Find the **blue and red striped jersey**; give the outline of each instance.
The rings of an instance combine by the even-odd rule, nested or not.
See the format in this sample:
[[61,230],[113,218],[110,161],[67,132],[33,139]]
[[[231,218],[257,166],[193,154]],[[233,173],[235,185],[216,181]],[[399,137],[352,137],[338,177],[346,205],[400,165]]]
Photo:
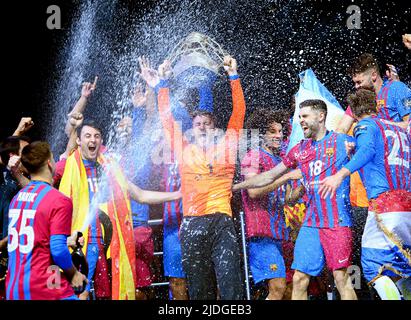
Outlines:
[[[182,200],[178,199],[173,201],[165,202],[163,212],[163,221],[164,231],[165,235],[169,230],[174,230],[175,228],[179,228],[183,217]],[[178,163],[174,163],[172,164],[164,165],[164,183],[166,192],[174,192],[179,190],[181,186],[181,180],[178,169]]]
[[382,86],[378,93],[376,98],[378,114],[380,118],[396,122],[401,122],[404,116],[409,115],[411,111],[411,89],[404,84],[403,82],[399,81],[385,81]]
[[46,183],[38,181],[32,181],[15,195],[9,207],[8,242],[8,251],[9,257],[8,272],[6,280],[6,295],[8,300],[52,300],[66,298],[74,294],[69,282],[54,263],[50,251],[50,240],[52,235],[70,235],[72,218],[72,203],[70,199]]
[[410,138],[405,130],[398,126],[385,123],[385,121],[375,116],[370,116],[360,121],[354,129],[354,133],[357,141],[356,152],[351,160],[345,167],[352,172],[361,169],[360,175],[364,183],[368,198],[373,199],[378,197],[381,193],[391,190],[404,190],[411,191],[410,162]]
[[331,198],[322,199],[319,194],[319,182],[325,178],[335,174],[338,171],[349,161],[345,146],[345,141],[354,142],[353,138],[347,135],[338,133],[331,131],[326,134],[324,138],[318,141],[314,141],[311,139],[305,139],[292,148],[289,153],[285,156],[283,161],[286,166],[294,169],[298,167],[302,172],[304,183],[306,189],[307,209],[303,222],[303,226],[323,228],[334,228],[338,226],[351,226],[351,207],[349,195],[350,192],[349,177],[346,178],[338,189],[335,196]]
[[[242,191],[242,197],[246,223],[246,231],[247,237],[259,236],[263,236],[281,240],[288,240],[289,236],[289,230],[286,226],[284,212],[285,186],[279,188],[258,199],[251,199],[246,189]],[[241,169],[243,177],[249,173],[253,173],[257,174],[271,169],[281,162],[281,158],[268,152],[261,147],[254,150],[250,150],[245,156],[241,163]]]

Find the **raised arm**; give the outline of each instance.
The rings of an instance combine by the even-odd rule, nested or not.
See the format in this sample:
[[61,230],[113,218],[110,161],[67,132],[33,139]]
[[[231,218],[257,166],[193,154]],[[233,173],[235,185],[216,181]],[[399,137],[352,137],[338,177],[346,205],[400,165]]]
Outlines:
[[9,161],[7,166],[13,176],[16,180],[18,184],[21,188],[25,187],[30,181],[28,178],[23,175],[22,169],[21,160],[20,156],[12,154],[10,154],[10,156]]
[[154,88],[158,95],[158,106],[160,119],[164,130],[165,136],[176,156],[179,163],[181,163],[182,158],[183,136],[180,125],[176,122],[172,114],[170,106],[170,99],[169,90],[167,82],[168,77],[171,75],[171,66],[170,62],[166,60],[163,64],[160,65],[157,71],[152,68],[148,59],[141,57],[139,60],[141,72],[141,76],[151,88]]
[[77,137],[77,133],[76,129],[82,125],[84,119],[82,114],[80,113],[71,113],[69,116],[68,124],[70,125],[70,133],[69,140],[67,144],[66,149],[64,153],[60,155],[60,159],[66,159],[77,147],[77,143],[76,141]]
[[[75,113],[79,113],[84,114],[84,111],[88,102],[88,100],[92,93],[95,91],[97,84],[98,77],[96,76],[93,83],[88,82],[84,82],[82,85],[81,96],[77,102],[76,103],[72,110],[68,115],[70,117],[71,114]],[[69,118],[66,124],[65,131],[66,135],[70,138],[72,127],[69,122],[71,118]]]
[[409,48],[407,49],[411,50],[411,34],[406,34],[402,35],[403,42],[406,48]]
[[23,135],[30,129],[34,126],[34,122],[33,122],[31,117],[22,117],[16,129],[13,134],[13,136],[21,136]]
[[246,106],[243,92],[239,78],[237,70],[238,68],[236,59],[235,59],[230,56],[226,56],[224,59],[224,68],[229,76],[232,93],[233,111],[228,124],[227,129],[239,130],[243,128]]

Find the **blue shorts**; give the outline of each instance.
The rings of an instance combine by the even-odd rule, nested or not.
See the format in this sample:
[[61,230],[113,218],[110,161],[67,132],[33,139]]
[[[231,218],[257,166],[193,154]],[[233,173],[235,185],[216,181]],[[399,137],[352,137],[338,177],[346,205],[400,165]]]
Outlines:
[[163,255],[164,275],[170,277],[181,278],[185,278],[186,276],[183,270],[182,261],[181,245],[180,240],[178,236],[178,228],[171,229],[167,229],[164,233],[163,248]]
[[295,244],[294,255],[294,260],[291,268],[302,272],[312,276],[319,276],[326,264],[331,271],[347,268],[351,265],[352,251],[352,230],[348,227],[325,228],[307,227],[303,226],[300,230]]
[[255,284],[267,279],[280,278],[286,278],[286,272],[284,260],[282,254],[282,241],[264,237],[253,237],[248,240],[249,263],[253,278]]

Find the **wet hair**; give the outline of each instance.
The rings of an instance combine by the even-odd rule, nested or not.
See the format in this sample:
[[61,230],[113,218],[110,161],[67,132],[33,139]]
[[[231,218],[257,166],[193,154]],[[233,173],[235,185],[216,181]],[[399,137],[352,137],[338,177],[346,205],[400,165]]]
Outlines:
[[50,147],[48,143],[43,141],[35,141],[28,145],[23,148],[21,155],[21,162],[23,166],[27,169],[30,174],[34,174],[38,172],[51,157],[51,152]]
[[192,112],[191,113],[190,115],[193,121],[197,116],[203,116],[207,117],[211,120],[212,120],[215,125],[216,121],[214,114],[210,112],[201,110],[196,110]]
[[93,128],[99,131],[102,136],[102,130],[100,126],[93,120],[87,120],[83,122],[82,125],[77,128],[77,136],[80,138],[83,127],[88,126]]
[[375,99],[375,92],[371,90],[363,89],[359,89],[354,93],[347,96],[347,102],[350,106],[353,113],[356,117],[360,117],[364,115],[369,115],[377,113],[377,107]]
[[306,100],[301,103],[300,103],[299,107],[300,109],[306,107],[311,107],[312,110],[320,111],[325,113],[325,118],[327,115],[327,107],[326,103],[322,100],[318,99],[312,99],[310,100]]
[[6,167],[10,158],[9,154],[12,153],[17,155],[19,154],[20,146],[20,141],[25,141],[29,143],[30,143],[30,139],[28,137],[24,136],[10,136],[3,140],[0,144],[0,157],[2,162]]
[[380,74],[380,70],[377,62],[371,53],[365,53],[356,58],[348,70],[348,75],[353,76],[359,73],[362,73],[372,69],[376,71],[379,75]]
[[285,138],[288,134],[289,129],[288,122],[288,115],[287,111],[271,110],[267,108],[260,108],[262,109],[255,110],[248,118],[246,122],[246,129],[258,129],[260,134],[260,135],[264,135],[269,129],[270,125],[274,123],[274,122],[282,125],[283,132]]

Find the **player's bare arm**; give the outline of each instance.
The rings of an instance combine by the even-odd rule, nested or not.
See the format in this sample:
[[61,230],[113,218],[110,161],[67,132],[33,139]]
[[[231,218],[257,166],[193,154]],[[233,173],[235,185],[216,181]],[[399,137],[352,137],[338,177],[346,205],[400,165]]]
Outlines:
[[237,184],[233,185],[233,191],[241,190],[242,189],[259,188],[264,187],[274,182],[276,178],[285,173],[289,170],[284,164],[285,163],[281,162],[277,166],[270,170],[257,175],[247,180]]
[[140,188],[134,184],[130,182],[128,182],[129,191],[131,199],[132,199],[140,203],[149,204],[159,204],[170,201],[173,201],[181,198],[181,191],[171,192],[161,192],[144,190]]
[[7,166],[20,187],[22,188],[26,186],[30,181],[27,177],[25,177],[22,171],[21,161],[19,156],[18,155],[10,154],[10,158]]
[[[140,70],[139,74],[141,77],[147,84],[149,87],[154,88],[160,83],[160,79],[159,72],[152,68],[151,64],[149,59],[144,56],[138,58],[139,66],[140,66]],[[164,67],[162,67],[161,71],[164,72]]]
[[82,85],[81,95],[79,99],[76,103],[72,110],[69,114],[69,118],[66,124],[65,131],[66,135],[70,138],[72,127],[70,123],[70,115],[73,114],[77,114],[79,113],[83,115],[89,99],[92,94],[96,89],[97,85],[98,77],[96,76],[93,83],[88,82],[84,82]]
[[285,205],[291,206],[291,207],[296,205],[301,198],[305,193],[306,191],[304,185],[299,185],[297,188],[293,189],[292,189],[291,185],[287,185],[285,199]]
[[22,117],[16,129],[13,134],[13,136],[21,136],[23,135],[34,126],[34,123],[31,117]]
[[71,127],[70,129],[70,133],[69,140],[67,144],[65,152],[60,156],[60,159],[65,158],[67,158],[71,153],[73,151],[78,147],[76,140],[77,140],[77,133],[76,129],[82,125],[84,118],[82,114],[80,113],[71,113],[70,115],[69,113],[69,118],[68,122]]
[[347,132],[348,132],[355,121],[356,120],[352,117],[346,114],[344,114],[340,120],[335,131],[335,132],[340,133],[347,134]]
[[[262,197],[267,194],[286,184],[289,180],[298,180],[302,178],[302,174],[300,169],[298,169],[287,173],[283,175],[277,179],[272,183],[264,187],[260,188],[252,189],[248,189],[248,193],[251,199],[252,198],[253,199]],[[245,176],[245,180],[252,178],[252,177],[258,175],[256,174],[249,174]]]

